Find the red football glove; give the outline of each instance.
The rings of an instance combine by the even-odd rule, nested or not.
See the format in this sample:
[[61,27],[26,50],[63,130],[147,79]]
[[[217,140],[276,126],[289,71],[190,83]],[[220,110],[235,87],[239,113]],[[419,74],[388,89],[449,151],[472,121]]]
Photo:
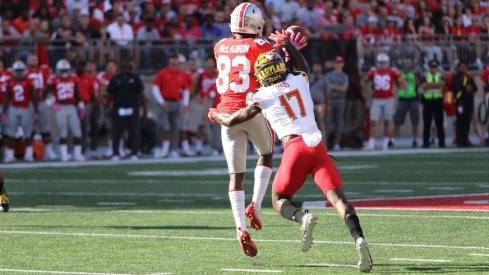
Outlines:
[[215,121],[212,115],[213,114],[218,112],[219,111],[215,108],[210,108],[208,112],[208,119],[210,123],[214,123]]
[[270,34],[269,38],[275,41],[276,42],[274,46],[276,48],[280,48],[284,47],[286,43],[290,41],[290,33],[285,31],[283,28],[282,30],[278,30],[274,33]]
[[290,34],[290,38],[291,42],[295,45],[298,50],[300,50],[307,46],[308,45],[306,36],[301,35],[303,34],[299,32],[298,34],[294,33]]

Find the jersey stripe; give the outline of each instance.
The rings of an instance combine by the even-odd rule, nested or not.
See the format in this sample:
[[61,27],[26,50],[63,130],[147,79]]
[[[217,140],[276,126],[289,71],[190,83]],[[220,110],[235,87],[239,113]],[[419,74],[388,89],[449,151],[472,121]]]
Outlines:
[[238,25],[240,28],[244,28],[245,20],[244,21],[244,16],[246,13],[247,8],[250,6],[250,3],[246,3],[241,9],[240,13],[239,14],[239,20]]

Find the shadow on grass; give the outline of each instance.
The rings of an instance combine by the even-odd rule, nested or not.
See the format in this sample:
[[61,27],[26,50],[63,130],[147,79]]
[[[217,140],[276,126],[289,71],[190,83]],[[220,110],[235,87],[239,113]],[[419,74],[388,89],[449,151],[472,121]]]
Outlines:
[[[429,265],[423,266],[419,265],[393,264],[376,264],[374,263],[372,272],[376,273],[395,274],[410,273],[429,274],[444,273],[442,274],[453,273],[457,274],[466,273],[489,274],[489,264],[469,264],[465,265],[457,264]],[[337,269],[340,268],[346,270],[357,270],[356,266],[352,265],[351,263],[347,264],[337,263],[337,264],[311,265],[303,264],[297,266],[303,268],[314,268],[315,270],[324,269],[326,275],[331,268]]]
[[[489,274],[489,264],[485,263],[472,264],[472,263],[466,265],[445,263],[442,265],[417,265],[395,264],[374,264],[373,270],[375,270],[377,266],[377,271],[381,273],[387,273],[391,274],[400,273],[424,273],[422,274],[431,273],[468,273]],[[389,270],[390,268],[394,268],[393,270]],[[382,268],[386,266],[386,269]]]

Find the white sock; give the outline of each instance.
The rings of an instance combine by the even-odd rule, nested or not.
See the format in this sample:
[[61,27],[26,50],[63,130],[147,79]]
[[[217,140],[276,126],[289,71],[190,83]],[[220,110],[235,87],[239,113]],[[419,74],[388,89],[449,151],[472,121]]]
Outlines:
[[68,159],[68,148],[67,144],[60,144],[59,146],[60,150],[61,158],[63,161],[67,161]]
[[6,147],[5,150],[5,157],[3,157],[7,160],[15,159],[14,158],[14,150],[10,148]]
[[260,165],[255,168],[254,175],[254,185],[253,196],[252,201],[255,202],[255,208],[260,209],[261,209],[261,205],[269,183],[272,173],[272,169],[266,166]]
[[170,145],[170,141],[168,140],[164,140],[162,146],[162,155],[166,156],[169,152]]
[[119,151],[119,155],[121,156],[125,156],[125,151],[124,140],[122,139],[120,140]]
[[75,159],[79,159],[82,158],[82,146],[80,145],[74,145],[73,151],[74,149],[74,155]]
[[195,143],[196,147],[196,151],[198,151],[198,152],[202,151],[203,147],[203,140],[201,139],[196,139]]
[[244,191],[242,190],[233,190],[228,192],[229,197],[236,226],[237,227],[242,229],[246,229],[245,216],[245,198]]
[[32,160],[33,158],[33,147],[31,146],[26,146],[24,158],[26,160]]
[[52,143],[48,143],[44,145],[46,146],[45,147],[46,155],[50,156],[50,157],[55,155],[53,148]]
[[375,146],[375,138],[371,137],[370,139],[369,137],[368,143],[368,147],[374,148]]
[[113,147],[112,139],[109,139],[107,142],[108,152],[109,150],[112,151],[112,145]]
[[182,140],[182,147],[184,151],[190,151],[189,143],[188,140]]

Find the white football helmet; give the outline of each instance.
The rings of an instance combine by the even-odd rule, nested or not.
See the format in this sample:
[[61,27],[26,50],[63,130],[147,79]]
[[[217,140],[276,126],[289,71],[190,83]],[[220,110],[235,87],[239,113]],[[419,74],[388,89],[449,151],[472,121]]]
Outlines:
[[254,34],[260,36],[263,31],[265,21],[264,20],[260,9],[256,5],[246,2],[239,5],[235,8],[231,14],[230,25],[231,32],[235,33]]
[[56,64],[56,74],[61,77],[63,78],[67,78],[70,74],[71,70],[71,66],[69,62],[65,59],[60,59]]
[[26,65],[21,61],[16,61],[12,66],[12,75],[17,79],[21,79],[25,77],[26,73]]
[[377,56],[377,66],[380,68],[385,68],[389,67],[390,61],[390,60],[389,56],[385,53],[379,53]]

